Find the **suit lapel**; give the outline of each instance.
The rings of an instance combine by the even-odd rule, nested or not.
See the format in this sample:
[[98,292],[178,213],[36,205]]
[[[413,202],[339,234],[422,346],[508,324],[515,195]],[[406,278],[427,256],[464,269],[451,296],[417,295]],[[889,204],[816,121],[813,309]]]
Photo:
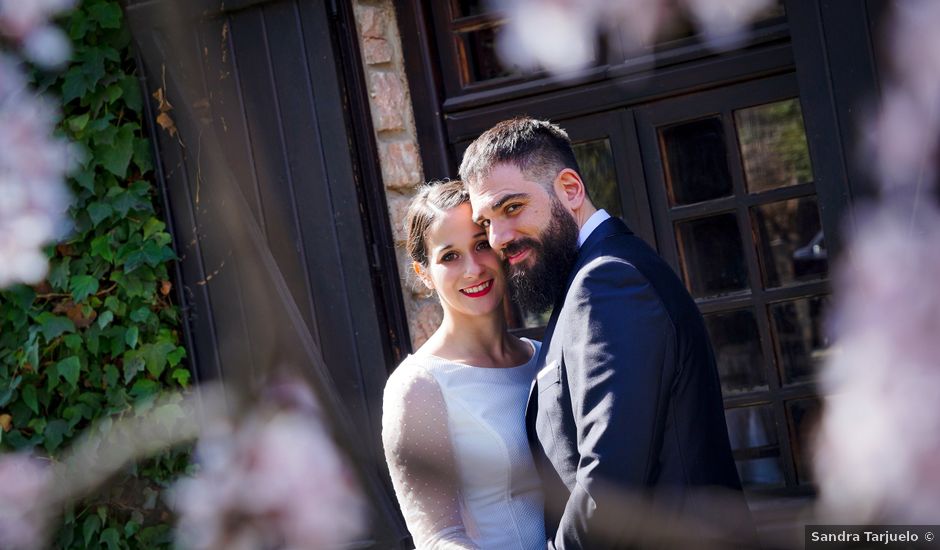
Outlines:
[[[624,222],[613,216],[600,224],[589,236],[580,248],[577,260],[566,282],[565,291],[557,297],[548,323],[544,333],[537,363],[537,370],[544,368],[546,356],[560,312],[564,304],[565,298],[576,274],[592,255],[592,249],[608,237],[617,234],[632,234]],[[535,424],[538,406],[537,391],[537,380],[532,380],[526,407],[526,424],[530,442],[538,442],[535,433]]]

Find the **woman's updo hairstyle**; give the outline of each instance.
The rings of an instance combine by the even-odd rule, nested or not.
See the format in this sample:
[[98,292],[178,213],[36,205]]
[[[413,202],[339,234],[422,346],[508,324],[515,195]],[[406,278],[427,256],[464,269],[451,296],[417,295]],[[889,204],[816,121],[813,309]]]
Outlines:
[[469,201],[469,196],[462,182],[458,180],[451,181],[432,181],[422,186],[411,202],[406,216],[405,223],[407,238],[407,250],[413,261],[426,267],[429,262],[427,253],[426,236],[429,229],[441,214]]

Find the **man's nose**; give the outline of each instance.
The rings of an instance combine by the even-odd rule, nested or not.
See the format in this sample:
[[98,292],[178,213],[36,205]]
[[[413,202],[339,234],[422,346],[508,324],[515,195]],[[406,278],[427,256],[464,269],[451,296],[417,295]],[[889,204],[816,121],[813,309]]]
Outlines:
[[488,238],[491,248],[500,253],[504,247],[513,240],[513,234],[510,228],[507,224],[499,224],[491,222],[488,228]]

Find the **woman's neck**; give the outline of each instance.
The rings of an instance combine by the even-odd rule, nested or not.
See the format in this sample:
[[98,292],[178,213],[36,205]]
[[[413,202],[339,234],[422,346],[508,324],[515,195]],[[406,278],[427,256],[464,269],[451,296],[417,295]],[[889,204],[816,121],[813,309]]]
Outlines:
[[433,355],[452,361],[480,367],[511,367],[525,362],[527,346],[517,338],[509,334],[504,317],[501,310],[496,310],[491,315],[469,316],[454,314],[445,310],[442,324],[421,349]]

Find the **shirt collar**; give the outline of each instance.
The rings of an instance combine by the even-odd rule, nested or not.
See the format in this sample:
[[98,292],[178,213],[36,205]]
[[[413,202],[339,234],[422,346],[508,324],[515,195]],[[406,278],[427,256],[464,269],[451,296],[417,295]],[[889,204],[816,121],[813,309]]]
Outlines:
[[604,209],[599,209],[586,221],[579,231],[578,243],[579,249],[595,229],[602,223],[611,217]]

